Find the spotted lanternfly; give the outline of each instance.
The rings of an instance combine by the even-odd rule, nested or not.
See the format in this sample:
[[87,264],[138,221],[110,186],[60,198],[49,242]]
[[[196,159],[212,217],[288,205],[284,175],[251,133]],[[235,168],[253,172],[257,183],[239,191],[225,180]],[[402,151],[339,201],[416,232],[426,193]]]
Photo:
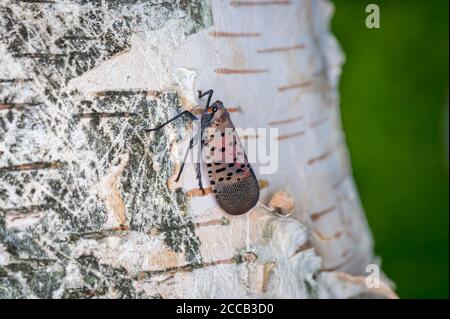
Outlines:
[[[258,181],[245,153],[229,114],[222,102],[217,100],[211,106],[210,104],[213,93],[213,89],[203,93],[199,90],[199,99],[208,96],[206,106],[201,117],[201,128],[200,132],[201,142],[200,153],[206,164],[208,171],[209,180],[218,203],[228,214],[234,215],[238,215],[246,213],[256,205],[259,197],[259,186]],[[153,131],[158,130],[178,118],[183,116],[187,116],[194,120],[199,119],[189,111],[185,111],[159,126],[147,131]],[[190,141],[182,163],[176,181],[178,181],[182,172],[189,152],[196,143],[198,136],[194,136]],[[200,162],[196,163],[196,171],[199,188],[205,193],[202,184]]]

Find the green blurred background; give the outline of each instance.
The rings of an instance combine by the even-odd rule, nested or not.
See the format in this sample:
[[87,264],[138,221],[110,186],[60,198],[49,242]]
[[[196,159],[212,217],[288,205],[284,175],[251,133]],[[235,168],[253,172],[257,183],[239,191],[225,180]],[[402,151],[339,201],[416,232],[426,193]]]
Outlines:
[[[335,15],[332,21],[332,28],[346,55],[340,87],[342,116],[346,139],[350,150],[354,175],[375,240],[375,251],[382,258],[383,270],[396,283],[399,296],[405,298],[419,298],[448,297],[449,280],[448,275],[449,249],[448,245],[449,189],[448,154],[448,51],[449,31],[448,0],[420,1],[370,1],[340,0],[335,2]],[[379,4],[382,24],[380,29],[366,29],[365,24],[365,6],[371,3]]]

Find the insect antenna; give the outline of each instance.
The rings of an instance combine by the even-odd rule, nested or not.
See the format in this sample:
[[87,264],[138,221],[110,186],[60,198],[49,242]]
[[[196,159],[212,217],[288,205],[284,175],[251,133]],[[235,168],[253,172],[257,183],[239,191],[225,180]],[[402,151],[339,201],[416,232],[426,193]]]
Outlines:
[[199,95],[199,99],[203,98],[204,96],[208,95],[208,97],[205,109],[208,109],[209,108],[211,99],[213,94],[213,90],[209,90],[203,93],[200,91],[198,91]]

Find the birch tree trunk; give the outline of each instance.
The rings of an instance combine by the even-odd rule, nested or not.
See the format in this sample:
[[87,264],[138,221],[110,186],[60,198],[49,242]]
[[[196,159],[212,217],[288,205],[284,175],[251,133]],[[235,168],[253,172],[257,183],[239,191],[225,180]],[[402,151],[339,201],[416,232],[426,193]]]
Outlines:
[[[309,298],[396,297],[385,283],[372,290],[365,285],[366,266],[374,262],[371,235],[352,178],[339,116],[338,82],[344,57],[329,29],[332,7],[328,1],[150,0],[58,1],[18,0],[0,0],[0,298]],[[218,206],[208,187],[205,196],[198,190],[193,165],[187,165],[180,183],[175,183],[186,141],[193,128],[189,121],[178,121],[156,133],[146,133],[145,129],[155,126],[184,110],[199,111],[196,91],[210,89],[227,106],[237,127],[278,128],[278,168],[275,174],[257,174],[261,185],[260,203],[250,213],[235,217],[226,214]],[[290,216],[281,214],[293,208]]]

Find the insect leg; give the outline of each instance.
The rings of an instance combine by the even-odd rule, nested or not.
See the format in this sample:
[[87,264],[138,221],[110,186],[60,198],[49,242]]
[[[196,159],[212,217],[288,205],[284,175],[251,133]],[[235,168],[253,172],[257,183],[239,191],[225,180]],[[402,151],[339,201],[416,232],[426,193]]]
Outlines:
[[202,191],[203,195],[205,194],[205,191],[202,185],[201,170],[201,163],[196,163],[196,170],[197,176],[195,177],[197,177],[199,189]]
[[[196,170],[199,189],[202,191],[203,195],[205,194],[205,190],[204,190],[202,185],[201,166],[202,154],[203,140],[202,140],[199,148],[198,161],[196,164]],[[203,129],[200,134],[200,136],[203,136]]]
[[185,153],[183,161],[181,165],[180,170],[178,174],[176,180],[175,178],[175,182],[178,182],[185,165],[186,160],[188,155],[190,151],[196,143],[196,136],[194,136],[189,142],[189,146]]
[[[181,165],[180,170],[174,182],[178,182],[184,168],[187,157],[190,151],[196,143],[197,141],[197,137],[199,136],[195,136],[189,141],[189,146],[185,153],[183,161]],[[200,163],[196,163],[196,173],[197,173],[196,177],[198,181],[199,189],[203,192],[201,193],[205,194],[205,190],[203,189],[201,177],[201,168]],[[201,147],[200,149],[200,155],[201,153]]]
[[160,125],[155,128],[145,130],[148,132],[155,131],[156,131],[162,128],[166,125],[170,123],[180,117],[185,115],[192,119],[193,120],[198,120],[198,118],[193,114],[189,111],[184,111],[166,122]]
[[206,105],[206,109],[210,106],[210,102],[213,94],[213,90],[209,90],[203,93],[201,91],[197,92],[199,93],[199,99],[200,99],[205,96],[208,95],[208,97]]

